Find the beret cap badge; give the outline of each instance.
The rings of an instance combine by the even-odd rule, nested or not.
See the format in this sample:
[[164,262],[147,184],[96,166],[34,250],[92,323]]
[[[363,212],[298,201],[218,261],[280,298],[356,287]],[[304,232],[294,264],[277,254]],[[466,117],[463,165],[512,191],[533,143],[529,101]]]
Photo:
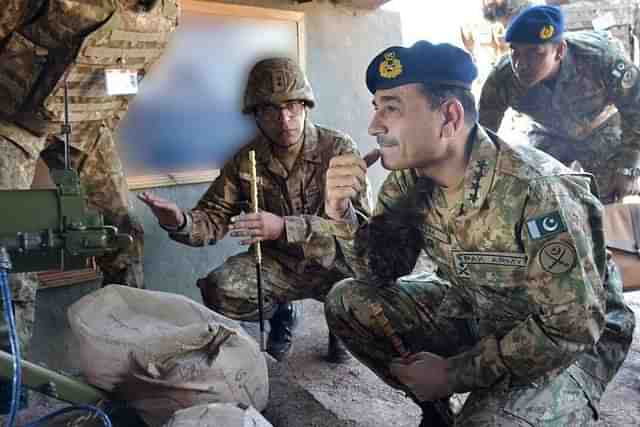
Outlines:
[[554,27],[551,25],[544,25],[540,31],[540,39],[545,40],[552,38],[555,32]]
[[380,63],[379,68],[379,73],[381,77],[388,79],[392,79],[396,78],[401,75],[403,70],[403,66],[399,58],[397,58],[395,52],[388,52],[384,54],[384,60]]

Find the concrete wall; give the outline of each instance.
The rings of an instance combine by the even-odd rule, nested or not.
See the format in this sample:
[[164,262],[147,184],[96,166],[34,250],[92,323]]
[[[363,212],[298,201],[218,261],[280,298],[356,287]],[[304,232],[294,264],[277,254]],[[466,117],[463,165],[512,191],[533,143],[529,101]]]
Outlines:
[[[227,1],[227,3],[298,10],[305,11],[307,70],[318,100],[318,106],[313,111],[313,121],[348,132],[358,143],[363,153],[374,147],[374,140],[366,134],[371,111],[371,97],[364,84],[365,68],[374,55],[390,45],[401,43],[401,29],[399,16],[394,12],[356,10],[318,0],[295,7],[288,1],[255,0],[251,1]],[[145,282],[148,289],[180,293],[201,302],[195,280],[222,263],[230,255],[242,250],[234,241],[226,240],[208,248],[192,248],[180,245],[168,239],[146,207],[136,200],[132,191],[132,200],[146,230],[145,255]],[[66,308],[77,299],[99,286],[94,283],[42,290],[38,296],[37,321],[31,360],[59,369],[74,368],[74,343],[67,325]],[[200,196],[208,188],[205,184],[161,188],[154,191],[159,195],[176,201],[179,205],[187,208],[193,206]],[[380,167],[374,167],[370,174],[376,189],[385,174]]]

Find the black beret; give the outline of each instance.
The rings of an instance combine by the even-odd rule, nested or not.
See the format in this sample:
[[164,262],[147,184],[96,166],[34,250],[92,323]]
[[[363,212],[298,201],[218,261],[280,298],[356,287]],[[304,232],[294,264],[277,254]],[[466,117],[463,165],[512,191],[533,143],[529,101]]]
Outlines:
[[511,43],[539,44],[559,41],[564,30],[564,16],[562,11],[559,7],[542,5],[528,8],[515,17],[508,27],[505,37],[505,41]]
[[447,43],[433,44],[427,41],[419,41],[409,48],[394,46],[386,49],[375,57],[368,67],[366,75],[366,83],[369,90],[373,95],[378,89],[388,89],[412,83],[422,83],[428,86],[435,86],[446,85],[470,89],[473,81],[477,76],[477,69],[470,55],[462,49]]

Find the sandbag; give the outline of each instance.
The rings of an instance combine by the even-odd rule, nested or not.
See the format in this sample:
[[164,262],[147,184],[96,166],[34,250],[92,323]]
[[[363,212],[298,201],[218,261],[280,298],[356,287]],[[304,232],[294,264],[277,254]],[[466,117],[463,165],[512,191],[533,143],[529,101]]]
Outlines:
[[623,283],[623,290],[627,291],[640,289],[640,203],[617,203],[615,204],[605,205],[604,220],[604,229],[606,242],[607,246],[613,255],[614,261],[621,271]]
[[267,421],[262,415],[253,408],[243,404],[221,403],[216,403],[207,405],[201,405],[177,411],[163,427],[272,427],[272,424]]
[[145,422],[152,427],[162,425],[178,410],[201,404],[228,402],[241,403],[262,410],[266,407],[268,396],[268,375],[266,361],[254,340],[236,323],[183,296],[162,292],[137,289],[118,285],[110,285],[83,297],[68,309],[68,320],[79,345],[78,352],[80,367],[90,383],[114,394],[139,411]]

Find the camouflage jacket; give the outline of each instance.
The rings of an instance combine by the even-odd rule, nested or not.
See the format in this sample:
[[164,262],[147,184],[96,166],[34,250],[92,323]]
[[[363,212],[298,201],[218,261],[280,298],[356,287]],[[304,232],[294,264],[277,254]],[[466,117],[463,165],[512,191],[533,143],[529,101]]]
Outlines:
[[640,89],[638,68],[630,62],[625,53],[618,48],[605,33],[593,31],[566,33],[565,39],[568,46],[567,53],[561,64],[560,71],[552,87],[542,82],[527,90],[521,86],[515,76],[508,56],[502,57],[484,84],[479,103],[480,125],[497,132],[507,107],[527,115],[549,134],[578,141],[590,135],[618,110],[621,114],[623,138],[618,153],[612,153],[617,167],[635,167],[635,164],[626,164],[625,160],[640,151]]
[[[250,199],[250,169],[248,151],[256,150],[256,165],[259,189],[259,208],[285,218],[285,231],[279,240],[261,242],[265,251],[272,251],[282,262],[295,271],[303,271],[308,263],[312,260],[327,268],[332,268],[336,253],[335,236],[337,231],[329,220],[325,219],[324,210],[326,172],[332,157],[346,153],[358,153],[357,147],[353,140],[345,134],[315,125],[307,121],[305,127],[305,140],[301,153],[290,174],[272,154],[269,143],[262,134],[256,137],[225,164],[220,174],[195,207],[187,215],[187,225],[181,233],[169,233],[174,240],[193,246],[217,243],[227,232],[230,218],[240,213],[242,209],[247,210]],[[368,217],[370,213],[368,186],[355,203],[355,209]]]
[[[4,121],[2,132],[34,157],[38,155],[44,143],[42,136],[59,133],[64,119],[64,80],[68,81],[69,119],[73,127],[70,144],[81,150],[86,150],[85,145],[94,144],[104,126],[113,130],[125,115],[133,95],[107,93],[107,74],[125,70],[134,73],[140,80],[167,48],[170,34],[175,30],[180,12],[180,0],[163,0],[146,12],[124,7],[122,0],[94,0],[81,2],[62,0],[3,0],[3,11],[0,15],[0,126]],[[13,130],[5,123],[15,124],[21,127]]]
[[[512,147],[478,127],[464,180],[463,196],[455,206],[447,206],[442,189],[412,170],[393,171],[386,179],[380,191],[375,212],[369,223],[359,229],[353,240],[339,240],[341,252],[357,274],[369,282],[389,286],[390,280],[410,272],[420,249],[424,249],[437,265],[437,274],[450,286],[437,314],[447,317],[473,319],[478,331],[478,343],[473,347],[450,358],[450,383],[456,392],[465,392],[502,383],[509,385],[525,384],[553,377],[575,361],[578,356],[591,350],[599,339],[605,323],[605,297],[603,283],[606,261],[602,222],[602,206],[590,189],[590,176],[573,173],[551,157],[531,147]],[[447,208],[451,213],[447,218],[439,215]],[[386,276],[382,284],[379,275]]]

